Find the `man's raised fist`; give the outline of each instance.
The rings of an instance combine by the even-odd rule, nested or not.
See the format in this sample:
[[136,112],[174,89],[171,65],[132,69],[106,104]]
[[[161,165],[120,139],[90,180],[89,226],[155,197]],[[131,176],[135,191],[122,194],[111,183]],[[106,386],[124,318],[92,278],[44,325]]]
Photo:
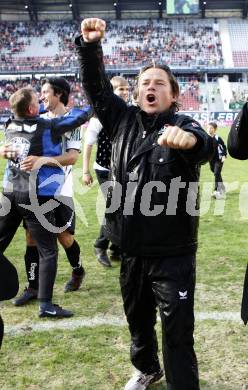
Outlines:
[[106,28],[106,23],[104,20],[96,18],[87,18],[82,21],[81,26],[81,31],[83,38],[85,42],[96,42],[103,38]]

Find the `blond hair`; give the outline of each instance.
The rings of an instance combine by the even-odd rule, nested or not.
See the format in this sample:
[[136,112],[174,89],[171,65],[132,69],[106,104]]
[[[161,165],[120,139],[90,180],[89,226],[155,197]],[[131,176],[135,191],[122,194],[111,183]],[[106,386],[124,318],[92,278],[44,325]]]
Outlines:
[[9,100],[10,105],[11,109],[15,115],[21,118],[25,118],[27,116],[28,112],[29,105],[30,105],[34,94],[36,93],[34,89],[31,87],[25,87],[18,90],[14,93],[11,96]]
[[124,77],[120,76],[116,76],[112,77],[110,81],[112,85],[114,90],[119,87],[122,86],[127,86],[128,84],[127,80]]

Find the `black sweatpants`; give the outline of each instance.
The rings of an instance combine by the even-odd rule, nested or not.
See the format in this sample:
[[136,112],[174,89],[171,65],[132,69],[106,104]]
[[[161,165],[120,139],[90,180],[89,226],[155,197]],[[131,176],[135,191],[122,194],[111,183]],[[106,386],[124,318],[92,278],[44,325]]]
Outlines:
[[155,330],[156,316],[156,307],[159,307],[162,325],[162,348],[166,380],[171,390],[199,390],[198,367],[194,347],[193,333],[194,329],[194,311],[195,269],[195,254],[173,257],[153,258],[133,257],[124,255],[121,266],[120,281],[125,313],[128,321],[131,338],[131,361],[138,370],[150,374],[159,370],[160,366],[158,358],[158,344]]
[[1,348],[2,343],[4,332],[4,325],[1,315],[0,316],[0,350]]
[[[40,258],[39,279],[39,285],[38,298],[42,300],[52,300],[53,288],[55,280],[57,268],[57,258],[58,254],[57,247],[57,235],[47,230],[42,225],[33,212],[21,206],[20,203],[26,203],[25,200],[21,201],[16,197],[14,193],[9,194],[4,194],[4,197],[2,201],[2,207],[0,210],[0,251],[4,252],[13,238],[23,218],[33,238],[36,242]],[[54,225],[54,215],[53,211],[50,211],[45,214],[45,218]],[[40,205],[44,203],[50,198],[40,197],[39,201]]]
[[[15,297],[17,293],[19,288],[19,284],[18,275],[15,267],[14,266],[0,251],[0,301],[2,301],[10,299]],[[0,314],[0,349],[1,347],[4,331],[4,323]]]
[[222,177],[221,173],[223,166],[223,162],[214,160],[210,161],[210,168],[213,173],[214,173],[215,181],[215,190],[220,192],[225,191],[225,186],[224,186]]
[[244,282],[242,299],[241,308],[241,318],[244,322],[245,326],[247,324],[248,320],[248,262],[247,265]]

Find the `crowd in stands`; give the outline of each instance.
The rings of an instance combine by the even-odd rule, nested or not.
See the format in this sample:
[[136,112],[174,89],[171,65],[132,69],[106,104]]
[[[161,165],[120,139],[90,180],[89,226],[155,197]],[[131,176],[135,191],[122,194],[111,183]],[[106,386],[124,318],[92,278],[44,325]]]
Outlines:
[[20,80],[16,79],[18,80],[0,80],[0,114],[10,114],[9,106],[9,102],[8,101],[10,97],[14,92],[20,88],[25,87],[29,85],[31,85],[35,88],[36,88],[36,84],[37,83],[32,80],[26,79],[28,80]]
[[60,22],[58,23],[57,24],[57,32],[59,40],[59,45],[60,51],[66,54],[67,55],[74,52],[74,38],[77,31],[79,31],[79,27],[77,23],[75,22]]
[[[176,19],[150,20],[146,21],[138,20],[114,21],[108,22],[107,30],[103,44],[106,65],[113,68],[138,67],[145,65],[152,59],[158,62],[166,62],[169,66],[184,67],[222,67],[224,62],[218,21],[213,19],[204,20],[182,18]],[[72,21],[62,21],[56,22],[44,21],[39,23],[25,22],[1,22],[0,29],[0,47],[1,51],[0,60],[0,72],[14,72],[46,70],[64,71],[70,68],[74,71],[78,66],[74,45],[74,36],[80,32],[80,25]],[[52,39],[45,36],[51,33],[58,44],[58,49],[51,55],[46,57],[37,50],[34,54],[25,56],[27,49],[31,44],[33,38],[40,38],[41,42],[40,47],[50,47],[53,43]],[[248,24],[238,24],[231,20],[228,24],[230,28],[230,35],[234,57],[237,49],[237,45],[239,34],[238,28],[248,30]],[[232,25],[236,26],[237,31],[233,33]],[[248,52],[242,52],[245,57]],[[240,65],[244,66],[243,61]]]
[[17,72],[42,71],[66,71],[76,69],[77,60],[75,55],[59,55],[57,54],[53,57],[30,57],[14,58],[8,55],[4,55],[0,61],[0,72],[6,72],[13,71]]
[[[75,67],[77,63],[76,55],[74,53],[74,48],[73,35],[79,30],[79,26],[75,23],[69,21],[67,22],[39,22],[35,24],[26,22],[2,22],[0,28],[1,41],[0,42],[1,53],[0,60],[0,72],[16,72],[45,70],[56,71],[64,70],[65,69]],[[30,44],[32,38],[40,38],[49,32],[54,33],[58,36],[59,47],[59,51],[52,56],[46,57],[34,52],[34,56],[25,56],[25,50]],[[41,45],[42,46],[47,47],[52,45],[52,40],[47,37]],[[17,56],[22,51],[22,57]]]
[[172,20],[165,20],[162,22],[155,22],[151,20],[148,23],[133,25],[111,22],[109,25],[109,31],[106,35],[104,44],[107,45],[110,40],[112,47],[112,52],[105,56],[105,63],[112,65],[119,64],[140,65],[144,65],[152,58],[157,62],[165,62],[170,65],[183,66],[193,66],[201,65],[210,66],[223,65],[222,47],[219,32],[213,23],[204,24],[182,19],[176,21]]
[[[186,67],[203,65],[208,66],[215,66],[223,64],[222,50],[219,32],[215,22],[201,22],[183,19],[169,20],[141,22],[142,21],[109,22],[107,32],[103,44],[105,56],[105,63],[110,66],[116,66],[139,67],[145,65],[152,59],[158,62],[165,62],[170,65]],[[1,39],[0,45],[1,49],[0,68],[1,72],[9,71],[48,70],[60,71],[70,68],[75,69],[78,65],[75,53],[74,42],[74,37],[79,31],[79,25],[71,21],[64,22],[39,22],[38,25],[30,23],[3,22],[0,27]],[[37,52],[32,56],[25,57],[25,48],[33,37],[41,37],[49,31],[57,36],[60,51],[49,57],[39,57]],[[51,40],[47,39],[44,44],[48,46],[52,44]],[[23,52],[21,60],[18,56],[19,51]]]
[[188,82],[180,83],[179,81],[180,87],[180,96],[179,100],[180,106],[180,110],[185,111],[191,110],[197,111],[199,110],[201,101],[201,97],[200,93],[199,82],[197,78],[192,78]]
[[34,23],[30,22],[31,23],[23,22],[5,22],[1,21],[0,28],[0,34],[1,38],[0,43],[1,57],[1,61],[5,60],[3,59],[6,56],[11,59],[13,54],[24,51],[26,46],[30,45],[30,37],[40,37],[44,35],[46,31],[50,28],[50,24],[47,22]]

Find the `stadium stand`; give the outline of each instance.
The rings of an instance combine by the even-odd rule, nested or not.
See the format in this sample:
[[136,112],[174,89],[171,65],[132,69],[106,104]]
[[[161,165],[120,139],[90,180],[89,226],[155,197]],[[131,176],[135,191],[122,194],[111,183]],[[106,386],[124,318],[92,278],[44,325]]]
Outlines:
[[[103,44],[105,56],[105,61],[107,65],[143,66],[152,58],[158,62],[165,62],[170,65],[182,67],[204,65],[209,67],[222,65],[223,59],[218,24],[211,19],[203,21],[179,19],[180,20],[146,21],[133,20],[109,22],[108,29]],[[33,35],[33,29],[28,27],[27,23],[21,25],[26,34],[26,44],[22,43],[21,49],[12,49],[16,44],[11,42],[11,32],[16,31],[13,22],[7,28],[8,36],[0,63],[0,70],[5,71],[9,69],[20,71],[24,71],[41,69],[64,70],[68,67],[77,67],[73,44],[73,37],[80,27],[76,24],[71,22],[52,22],[49,27],[47,23],[39,23],[40,33]],[[16,29],[21,28],[17,22]],[[32,53],[37,53],[35,57]]]
[[202,21],[196,20],[177,19],[175,20],[170,20],[142,22],[137,20],[131,21],[111,22],[105,38],[104,47],[106,55],[106,63],[114,63],[112,64],[124,63],[144,65],[152,56],[154,60],[159,62],[164,61],[171,65],[181,66],[202,65],[206,65],[210,66],[217,65],[221,65],[223,62],[219,32],[213,20]]
[[230,19],[228,22],[232,51],[234,66],[237,67],[247,67],[248,65],[248,56],[247,43],[248,29],[248,25],[247,20],[235,19]]
[[[108,30],[103,43],[106,65],[113,65],[121,67],[124,63],[125,67],[143,66],[152,58],[159,62],[167,62],[170,66],[183,67],[195,67],[199,66],[216,67],[223,67],[225,53],[222,52],[221,31],[220,24],[214,19],[201,20],[197,19],[171,19],[159,21],[155,20],[146,21],[132,20],[108,22]],[[3,38],[0,43],[1,51],[0,68],[2,72],[10,70],[23,71],[45,69],[59,71],[77,67],[73,44],[73,37],[80,27],[76,22],[39,22],[36,29],[32,24],[25,23],[3,22],[0,29]],[[230,19],[228,23],[234,66],[248,66],[248,52],[246,46],[246,39],[248,32],[248,24],[246,20]]]
[[[159,62],[167,63],[174,70],[192,69],[199,73],[200,69],[223,69],[227,63],[235,67],[248,67],[248,51],[246,47],[246,38],[248,34],[248,20],[234,19],[221,19],[175,18],[173,19],[157,19],[141,20],[137,19],[109,21],[107,32],[103,41],[106,68],[111,72],[122,73],[129,69],[131,74],[152,60]],[[74,104],[79,106],[86,101],[77,78],[78,64],[74,49],[74,37],[79,30],[79,25],[76,21],[68,20],[56,22],[1,22],[0,31],[3,38],[1,41],[0,74],[16,73],[18,79],[18,75],[29,72],[34,75],[36,72],[74,74],[70,80],[73,84],[72,93]],[[215,111],[226,109],[234,110],[241,106],[246,99],[247,93],[241,89],[240,82],[237,91],[234,83],[228,87],[230,94],[227,100],[220,84],[221,77],[215,77],[215,82],[206,84],[206,80],[199,76],[187,76],[181,84],[181,92],[180,101],[182,110],[192,111],[205,110]],[[22,80],[0,82],[0,113],[6,113],[8,109],[8,99],[13,90],[13,84],[17,88],[27,84]],[[30,81],[38,87],[38,83],[33,75]],[[226,46],[230,40],[230,53]],[[134,83],[133,78],[130,78],[131,87]],[[234,61],[229,61],[231,52]]]
[[199,84],[199,83],[197,79],[184,83],[180,83],[180,98],[179,100],[180,104],[180,108],[183,112],[188,110],[193,111],[198,111],[200,108]]

